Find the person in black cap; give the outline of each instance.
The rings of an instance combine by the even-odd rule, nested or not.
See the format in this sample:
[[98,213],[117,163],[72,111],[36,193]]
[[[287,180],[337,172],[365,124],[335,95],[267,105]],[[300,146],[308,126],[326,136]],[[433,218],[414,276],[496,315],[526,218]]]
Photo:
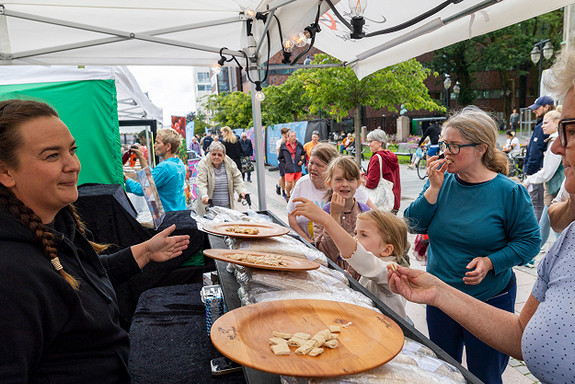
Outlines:
[[[546,140],[548,136],[544,134],[542,127],[543,116],[549,111],[554,109],[554,99],[549,96],[544,95],[537,98],[532,106],[528,107],[535,114],[537,121],[528,145],[524,161],[524,171],[526,175],[531,175],[537,172],[542,168],[543,164],[544,153],[547,148],[547,144]],[[544,188],[543,184],[532,184],[528,191],[531,198],[535,214],[539,222],[544,206]]]

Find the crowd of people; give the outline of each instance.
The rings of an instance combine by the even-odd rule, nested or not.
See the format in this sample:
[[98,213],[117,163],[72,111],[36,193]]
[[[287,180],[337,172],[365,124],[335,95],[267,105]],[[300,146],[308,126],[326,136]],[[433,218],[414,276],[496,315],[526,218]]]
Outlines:
[[[397,155],[388,149],[388,136],[382,128],[370,131],[365,138],[372,154],[365,172],[348,152],[363,141],[350,134],[335,135],[342,143],[326,143],[318,131],[312,131],[306,144],[297,140],[297,132],[284,126],[276,143],[279,178],[275,191],[287,201],[288,224],[301,238],[317,248],[402,318],[407,318],[406,300],[426,304],[427,329],[431,340],[461,364],[465,350],[467,368],[485,383],[500,383],[510,355],[524,360],[533,374],[545,382],[568,383],[575,377],[574,349],[572,344],[574,274],[575,160],[575,51],[563,52],[550,75],[550,87],[564,104],[544,94],[529,107],[537,119],[525,153],[525,180],[518,182],[508,177],[509,155],[522,151],[516,132],[520,119],[516,109],[511,116],[507,140],[501,149],[497,146],[498,126],[492,115],[475,106],[467,106],[452,113],[442,124],[432,122],[417,145],[430,141],[427,156],[427,180],[419,196],[400,215],[401,195],[400,167]],[[77,183],[80,167],[74,138],[55,110],[39,101],[7,100],[0,103],[0,297],[18,298],[4,301],[0,321],[0,381],[49,382],[128,383],[128,335],[119,325],[118,305],[113,286],[138,274],[147,263],[167,261],[181,254],[189,242],[189,236],[172,236],[174,225],[142,243],[108,255],[105,245],[94,243],[72,204],[78,199]],[[246,132],[239,136],[227,125],[219,132],[192,138],[188,149],[198,155],[196,212],[203,217],[211,206],[234,209],[236,202],[246,199],[252,178],[254,147]],[[162,160],[149,172],[165,211],[187,210],[184,191],[187,167],[177,155],[183,140],[175,129],[159,129],[154,138],[142,133],[123,159],[127,164],[148,167],[153,139],[153,153]],[[517,281],[513,267],[533,264],[553,229],[557,240],[539,264],[535,285],[520,315],[515,315]],[[408,232],[429,236],[425,271],[410,268]],[[125,174],[125,191],[140,195],[146,193],[139,182]]]

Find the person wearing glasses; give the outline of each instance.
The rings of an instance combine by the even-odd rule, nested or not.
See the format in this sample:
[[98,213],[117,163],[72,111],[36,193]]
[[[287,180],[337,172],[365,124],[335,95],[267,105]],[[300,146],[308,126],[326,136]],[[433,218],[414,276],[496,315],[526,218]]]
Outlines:
[[[508,163],[506,155],[496,147],[497,125],[491,116],[475,106],[469,106],[456,113],[443,125],[442,140],[438,143],[446,158],[430,157],[427,173],[429,178],[419,196],[406,210],[404,214],[414,233],[427,233],[429,237],[427,271],[449,285],[490,305],[513,313],[517,287],[512,267],[528,262],[539,252],[540,244],[539,228],[526,188],[507,177]],[[463,346],[465,345],[468,369],[486,383],[501,383],[501,375],[505,369],[509,357],[480,341],[439,308],[428,304],[426,311],[430,339],[461,363]]]
[[[402,267],[388,275],[391,289],[401,294],[409,300],[438,307],[483,341],[504,353],[525,361],[529,371],[543,383],[572,383],[575,370],[575,349],[573,345],[573,330],[575,326],[575,308],[573,304],[575,297],[575,225],[570,223],[538,266],[537,279],[528,298],[519,315],[500,310],[473,298],[453,288],[427,273]],[[558,125],[558,138],[549,149],[562,157],[565,173],[565,189],[571,196],[575,195],[575,107],[575,50],[565,49],[550,71],[551,75],[548,88],[558,95],[565,96],[562,112],[562,119]]]

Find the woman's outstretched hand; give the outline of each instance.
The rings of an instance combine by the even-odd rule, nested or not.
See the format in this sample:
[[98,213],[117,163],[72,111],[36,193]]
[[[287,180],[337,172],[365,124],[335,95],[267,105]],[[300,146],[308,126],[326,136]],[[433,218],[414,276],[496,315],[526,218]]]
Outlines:
[[403,267],[399,267],[395,272],[390,264],[388,267],[388,281],[392,291],[401,295],[411,302],[434,305],[437,301],[441,287],[444,283],[434,276],[424,271]]
[[169,260],[182,254],[183,250],[187,249],[189,242],[189,235],[170,236],[177,226],[174,224],[154,236],[150,239],[144,242],[132,247],[133,256],[141,269],[150,261],[159,262],[163,262]]

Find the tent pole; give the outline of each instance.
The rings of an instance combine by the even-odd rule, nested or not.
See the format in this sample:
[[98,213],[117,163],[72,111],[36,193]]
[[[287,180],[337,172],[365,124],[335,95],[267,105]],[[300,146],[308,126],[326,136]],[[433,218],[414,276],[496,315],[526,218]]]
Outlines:
[[[258,202],[259,210],[263,211],[267,210],[265,187],[264,152],[263,132],[261,118],[261,103],[255,98],[256,92],[256,85],[251,81],[251,92],[252,108],[254,132],[256,160],[256,166],[258,189]],[[259,78],[259,72],[256,70],[252,70],[252,78]]]

